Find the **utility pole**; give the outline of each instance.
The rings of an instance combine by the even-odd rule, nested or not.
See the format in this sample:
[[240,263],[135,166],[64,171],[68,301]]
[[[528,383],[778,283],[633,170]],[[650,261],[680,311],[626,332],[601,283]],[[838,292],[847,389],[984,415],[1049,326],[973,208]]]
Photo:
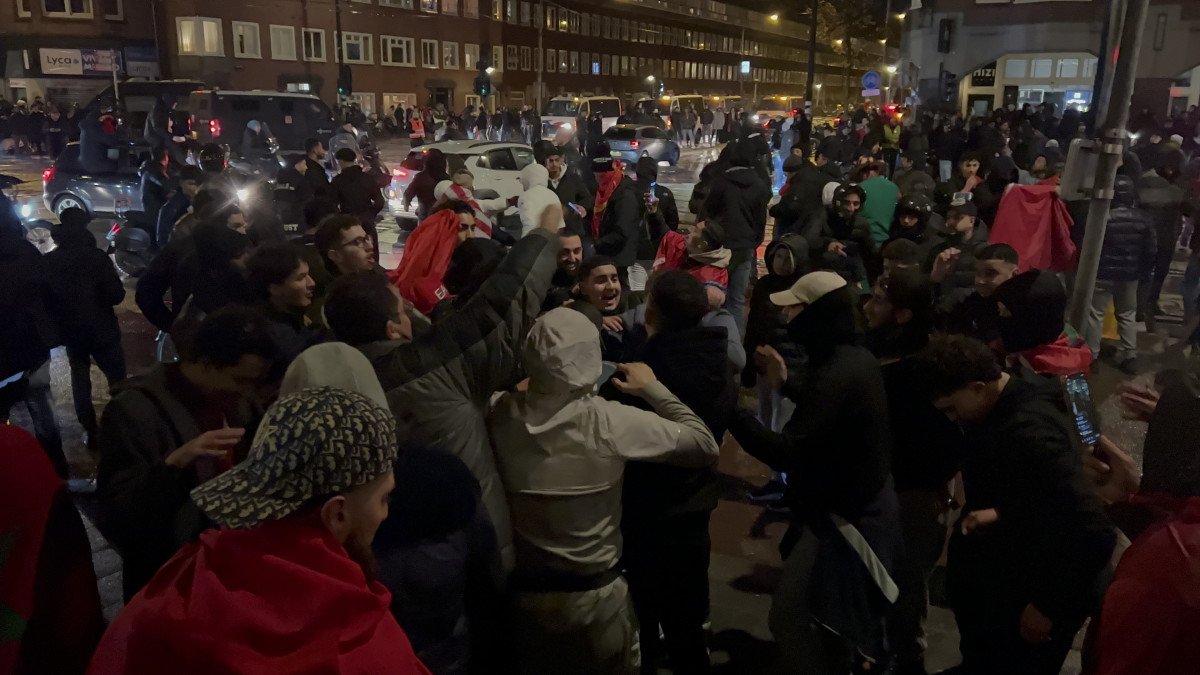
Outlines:
[[540,19],[538,27],[538,45],[537,43],[538,55],[535,64],[540,63],[541,67],[538,70],[537,74],[535,99],[537,108],[535,109],[540,116],[543,104],[544,74],[545,68],[543,42],[544,30],[546,19],[546,5],[545,0],[540,0]]
[[814,82],[816,62],[817,17],[819,0],[812,0],[811,4],[808,46],[807,76],[805,94],[806,106],[815,114],[814,91]]
[[742,61],[745,60],[746,55],[745,48],[745,41],[746,29],[744,25],[741,30],[741,43],[739,51],[738,76],[739,90],[739,95],[744,96],[744,85],[745,75],[742,73],[741,66]]
[[342,25],[341,4],[340,0],[334,0],[335,18],[335,38],[336,44],[335,53],[336,65],[338,74],[337,103],[340,112],[343,102],[340,90],[342,86],[343,74],[345,66],[344,62]]
[[[1097,128],[1101,129],[1098,139],[1099,154],[1096,165],[1094,191],[1090,203],[1068,319],[1072,326],[1081,327],[1085,325],[1092,300],[1117,171],[1125,148],[1130,105],[1136,74],[1141,39],[1150,0],[1129,0],[1122,23],[1116,61],[1111,71],[1111,96],[1106,109],[1097,111]],[[1113,52],[1099,54],[1101,59],[1112,59]]]

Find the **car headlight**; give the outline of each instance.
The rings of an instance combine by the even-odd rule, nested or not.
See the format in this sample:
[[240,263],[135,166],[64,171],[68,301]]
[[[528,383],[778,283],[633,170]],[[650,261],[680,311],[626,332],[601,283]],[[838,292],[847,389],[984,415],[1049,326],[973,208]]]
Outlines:
[[760,116],[756,114],[751,117],[752,121],[756,122],[760,121]]
[[245,188],[237,189],[236,193],[238,200],[244,202],[249,198],[250,194],[250,190]]
[[34,212],[34,208],[32,204],[26,204],[21,206],[20,213],[21,218],[30,218]]
[[563,128],[568,130],[572,130],[574,128],[572,123],[567,122],[560,125],[562,129]]

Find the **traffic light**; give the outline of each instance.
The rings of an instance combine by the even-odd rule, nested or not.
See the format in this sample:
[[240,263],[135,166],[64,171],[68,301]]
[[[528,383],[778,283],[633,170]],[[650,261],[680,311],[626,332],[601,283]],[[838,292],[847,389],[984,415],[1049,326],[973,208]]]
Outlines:
[[956,75],[950,72],[943,72],[942,87],[942,95],[944,100],[952,102],[957,100],[958,92],[958,85]]
[[474,88],[475,94],[483,98],[490,96],[492,92],[492,84],[490,76],[481,73],[474,79]]
[[338,93],[339,97],[345,97],[350,95],[353,89],[352,74],[351,67],[347,65],[343,65],[339,67],[338,86]]

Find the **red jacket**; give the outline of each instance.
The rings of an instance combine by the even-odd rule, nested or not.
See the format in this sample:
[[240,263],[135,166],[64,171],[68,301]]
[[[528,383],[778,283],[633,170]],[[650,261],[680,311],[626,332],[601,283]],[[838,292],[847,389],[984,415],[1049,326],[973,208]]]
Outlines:
[[1104,600],[1098,644],[1098,675],[1179,675],[1200,671],[1200,497],[1192,497],[1181,504],[1176,517],[1143,533],[1124,554]]
[[1057,196],[1054,186],[1040,184],[1031,186],[1013,185],[1001,199],[994,223],[990,224],[989,243],[1005,243],[1017,250],[1019,257],[1018,273],[1031,269],[1050,270],[1060,272],[1074,269],[1077,263],[1077,249],[1070,237],[1073,221],[1063,201]]
[[[723,292],[728,289],[729,277],[727,266],[729,257],[727,252],[724,256],[713,255],[715,261],[723,258],[724,266],[707,264],[689,257],[686,247],[686,237],[678,232],[671,230],[664,234],[654,260],[653,270],[666,269],[683,269],[704,284],[717,284]],[[716,254],[727,249],[719,249],[710,254]]]
[[209,530],[167,562],[110,626],[92,660],[88,675],[205,675],[213,673],[232,675],[375,675],[381,673],[428,675],[389,609],[391,595],[378,581],[368,581],[359,565],[349,557],[344,547],[323,527],[301,519],[285,519],[246,529]]

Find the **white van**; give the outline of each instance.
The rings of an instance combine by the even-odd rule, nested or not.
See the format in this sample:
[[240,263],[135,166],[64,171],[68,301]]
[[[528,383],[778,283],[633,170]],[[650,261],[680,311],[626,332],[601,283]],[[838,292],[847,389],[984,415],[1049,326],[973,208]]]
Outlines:
[[561,96],[550,99],[543,108],[541,115],[543,127],[542,138],[551,140],[560,127],[573,129],[578,119],[589,119],[594,114],[599,113],[602,117],[602,129],[606,130],[615,125],[623,112],[620,100],[614,96]]

